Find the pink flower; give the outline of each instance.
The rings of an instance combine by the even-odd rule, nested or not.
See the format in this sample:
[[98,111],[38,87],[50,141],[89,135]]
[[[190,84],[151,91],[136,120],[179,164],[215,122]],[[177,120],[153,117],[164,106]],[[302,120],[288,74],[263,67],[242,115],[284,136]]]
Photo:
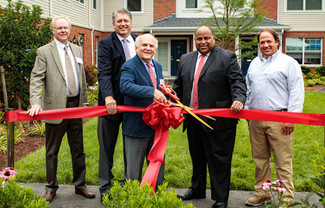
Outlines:
[[15,170],[15,169],[11,167],[6,167],[8,168],[2,169],[4,170],[0,172],[0,177],[4,179],[4,183],[3,181],[4,184],[8,178],[12,176],[13,178],[15,175],[16,172],[17,174],[17,170]]

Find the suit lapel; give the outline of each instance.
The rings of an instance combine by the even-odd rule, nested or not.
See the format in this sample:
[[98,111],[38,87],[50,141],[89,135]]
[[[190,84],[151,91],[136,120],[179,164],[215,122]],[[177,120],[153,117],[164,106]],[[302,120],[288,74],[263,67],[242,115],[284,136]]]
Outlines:
[[190,81],[193,82],[194,80],[194,76],[196,67],[196,63],[198,55],[198,51],[197,50],[195,54],[194,52],[192,58],[191,56],[189,62],[190,70],[189,68],[190,72]]
[[50,49],[54,59],[55,63],[56,64],[59,71],[64,80],[65,80],[65,77],[63,69],[62,63],[60,59],[59,53],[57,47],[55,43],[55,41],[52,41],[50,44],[51,48],[52,49]]
[[122,56],[124,62],[126,61],[124,52],[123,47],[121,43],[121,42],[117,36],[115,32],[113,32],[112,35],[113,43],[115,47],[116,49],[117,47],[117,49]]
[[139,71],[148,81],[151,85],[152,87],[153,85],[153,84],[151,80],[150,76],[147,70],[142,61],[138,55],[136,55],[137,59],[137,63],[139,70]]
[[210,54],[207,60],[206,61],[206,62],[203,67],[201,72],[200,75],[199,79],[203,76],[208,69],[210,64],[212,63],[212,59],[213,61],[217,53],[217,48],[215,47],[210,53]]

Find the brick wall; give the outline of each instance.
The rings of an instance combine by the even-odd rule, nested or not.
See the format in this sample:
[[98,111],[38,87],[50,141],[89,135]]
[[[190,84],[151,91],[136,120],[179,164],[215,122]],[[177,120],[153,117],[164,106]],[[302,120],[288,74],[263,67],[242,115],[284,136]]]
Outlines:
[[164,18],[167,17],[171,16],[176,13],[176,0],[154,0],[153,10],[153,21],[156,21]]
[[283,35],[283,40],[282,51],[286,52],[285,51],[285,38],[288,37],[313,37],[322,38],[322,65],[324,65],[325,67],[325,32],[285,32]]
[[277,0],[261,0],[260,7],[258,9],[264,10],[266,12],[262,15],[265,16],[267,18],[274,20],[277,20]]

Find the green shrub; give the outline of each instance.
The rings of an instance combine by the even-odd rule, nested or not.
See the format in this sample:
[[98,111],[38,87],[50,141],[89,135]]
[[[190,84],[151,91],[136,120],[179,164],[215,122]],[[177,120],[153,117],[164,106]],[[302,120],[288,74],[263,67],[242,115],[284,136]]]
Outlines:
[[[0,152],[3,152],[7,151],[7,130],[5,125],[0,125]],[[15,128],[14,135],[15,144],[20,141],[24,141],[25,139],[26,138],[22,137],[22,130],[18,129],[20,128]]]
[[320,76],[325,76],[325,66],[321,66],[315,69],[315,71],[319,73]]
[[153,194],[152,196],[153,190],[148,184],[146,184],[140,187],[140,183],[137,181],[133,181],[127,180],[123,188],[119,182],[114,182],[114,186],[110,190],[109,195],[105,195],[103,199],[103,203],[105,207],[135,208],[148,208],[146,207],[155,208],[176,208],[183,207],[192,208],[193,206],[191,203],[184,206],[181,199],[177,198],[175,191],[172,188],[168,189],[166,183],[158,187],[158,191]]
[[33,121],[33,123],[34,125],[28,129],[28,133],[25,135],[41,136],[45,136],[46,129],[45,127],[45,123],[44,123],[40,121]]
[[320,76],[318,72],[311,71],[313,72],[308,72],[310,73],[306,74],[306,78],[309,79],[315,79],[320,78]]
[[310,68],[305,66],[301,66],[302,73],[305,74],[307,74],[312,71],[311,70]]
[[[43,198],[39,195],[35,195],[33,189],[28,187],[29,188],[26,188],[17,183],[14,178],[11,177],[7,179],[7,183],[5,183],[1,186],[0,187],[0,207],[17,208],[44,208],[48,207],[48,202]],[[0,178],[0,184],[2,184],[3,180],[4,179]]]
[[89,105],[92,106],[98,101],[98,92],[99,88],[98,85],[96,85],[94,86],[88,87],[88,97]]
[[321,77],[320,78],[321,81],[325,81],[325,76]]
[[317,83],[312,79],[307,79],[309,80],[305,80],[305,86],[313,86]]
[[97,77],[98,71],[96,67],[97,66],[91,65],[89,65],[84,67],[86,76],[86,79],[88,86],[93,86],[95,85],[97,81]]

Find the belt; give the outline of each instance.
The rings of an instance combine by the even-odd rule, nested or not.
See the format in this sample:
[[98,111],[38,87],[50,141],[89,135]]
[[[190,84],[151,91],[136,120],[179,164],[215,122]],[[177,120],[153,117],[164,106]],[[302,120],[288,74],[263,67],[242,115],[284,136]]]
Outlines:
[[72,97],[67,97],[67,101],[69,102],[73,101],[77,99],[79,99],[79,95]]
[[277,111],[287,112],[287,109],[283,109],[279,110],[274,110]]

